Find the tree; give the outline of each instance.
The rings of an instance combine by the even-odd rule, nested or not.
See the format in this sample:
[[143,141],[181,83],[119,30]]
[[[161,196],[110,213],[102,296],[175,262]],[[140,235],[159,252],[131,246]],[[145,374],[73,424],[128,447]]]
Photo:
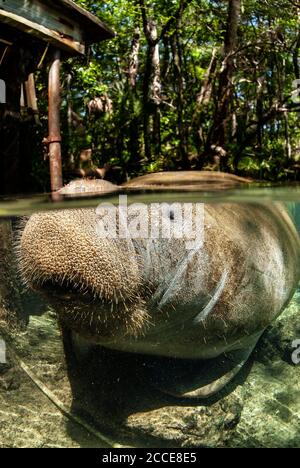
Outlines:
[[235,56],[238,40],[238,30],[240,21],[241,9],[241,0],[229,0],[228,5],[228,10],[226,30],[225,34],[222,58],[222,64],[219,76],[219,81],[216,105],[212,123],[211,131],[208,137],[206,148],[207,154],[212,153],[213,158],[218,167],[226,168],[226,164],[222,164],[221,158],[225,159],[226,155],[225,145],[227,141],[227,136],[229,123],[232,112],[231,108],[234,89],[233,82],[235,67]]
[[[94,45],[88,59],[72,59],[64,66],[63,79],[64,98],[63,105],[65,174],[73,178],[74,172],[101,174],[119,183],[130,176],[153,171],[203,168],[214,170],[220,169],[272,180],[294,179],[299,177],[300,137],[299,113],[300,99],[296,98],[295,80],[299,79],[299,55],[300,43],[299,24],[300,6],[296,0],[184,0],[107,0],[104,4],[90,0],[76,0],[80,4],[109,23],[118,33],[116,39]],[[44,84],[39,81],[40,107],[44,108]],[[82,161],[81,154],[90,154],[89,170]],[[37,177],[42,177],[40,162],[36,167]]]

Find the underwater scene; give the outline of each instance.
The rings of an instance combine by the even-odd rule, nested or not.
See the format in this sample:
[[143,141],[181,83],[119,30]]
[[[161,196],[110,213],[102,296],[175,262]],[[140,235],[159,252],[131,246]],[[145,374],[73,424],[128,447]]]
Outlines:
[[149,183],[118,188],[105,182],[94,196],[96,181],[73,182],[59,193],[25,198],[7,198],[0,201],[0,447],[177,447],[181,448],[266,447],[300,447],[300,299],[299,278],[300,185],[235,186],[229,178],[218,184],[183,180],[174,185],[147,175]]

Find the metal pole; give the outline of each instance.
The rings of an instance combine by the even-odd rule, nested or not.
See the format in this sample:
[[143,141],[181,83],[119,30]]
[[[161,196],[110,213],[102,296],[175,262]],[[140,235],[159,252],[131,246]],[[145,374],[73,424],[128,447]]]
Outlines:
[[59,50],[55,50],[49,72],[48,97],[49,101],[48,118],[49,135],[48,139],[49,149],[50,169],[51,185],[51,190],[56,191],[63,187],[62,172],[61,144],[60,121],[60,107],[61,103],[60,88],[60,77],[61,55]]

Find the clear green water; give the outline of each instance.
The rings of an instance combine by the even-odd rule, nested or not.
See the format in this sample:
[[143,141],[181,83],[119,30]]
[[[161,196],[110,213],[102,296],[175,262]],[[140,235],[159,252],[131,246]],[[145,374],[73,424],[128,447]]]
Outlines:
[[[0,365],[0,447],[105,447],[109,446],[172,447],[300,447],[300,363],[293,362],[292,356],[297,349],[294,345],[300,338],[300,289],[284,312],[264,333],[248,363],[237,377],[219,394],[208,400],[191,400],[179,401],[152,389],[140,376],[140,361],[135,355],[102,349],[92,353],[88,365],[76,362],[71,371],[65,361],[61,331],[55,314],[44,300],[33,294],[26,294],[16,279],[17,286],[21,288],[22,298],[17,314],[21,315],[22,325],[18,330],[12,318],[15,312],[17,294],[5,298],[5,305],[9,310],[2,321],[0,334],[6,345],[7,363]],[[127,191],[128,203],[186,202],[227,203],[284,203],[300,233],[300,186],[296,184],[291,186],[262,186],[224,191]],[[5,219],[26,216],[39,211],[95,207],[101,202],[117,203],[119,194],[54,200],[50,195],[0,200],[0,216]],[[1,271],[3,285],[0,290],[3,295],[7,286],[5,263]]]
[[[203,191],[200,186],[198,191],[161,191],[133,190],[135,189],[121,191],[128,196],[128,203],[149,203],[164,202],[168,203],[177,202],[195,202],[218,203],[226,202],[235,203],[252,203],[261,202],[270,203],[274,202],[295,203],[300,203],[300,185],[295,184],[291,185],[280,185],[276,186],[268,185],[260,185],[237,189],[221,190]],[[22,198],[10,197],[0,198],[0,216],[4,217],[15,216],[22,216],[30,214],[37,211],[57,209],[96,207],[104,198],[106,202],[118,203],[119,194],[115,195],[106,194],[99,196],[64,197],[48,195],[41,195],[29,196]]]

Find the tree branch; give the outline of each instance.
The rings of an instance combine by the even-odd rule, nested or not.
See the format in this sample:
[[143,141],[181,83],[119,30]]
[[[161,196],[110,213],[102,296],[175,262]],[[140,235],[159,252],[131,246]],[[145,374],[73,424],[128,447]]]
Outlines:
[[179,6],[177,10],[173,16],[169,18],[169,19],[166,23],[162,28],[161,32],[155,40],[152,38],[149,26],[150,20],[147,15],[147,10],[145,0],[136,0],[140,7],[142,16],[144,33],[149,45],[155,47],[165,36],[169,32],[171,28],[174,24],[182,15],[184,11],[191,2],[193,0],[180,0]]
[[300,2],[298,2],[294,0],[288,0],[289,2],[290,3],[294,6],[298,8],[300,8]]
[[191,2],[193,0],[180,0],[180,3],[178,8],[174,15],[174,16],[171,17],[163,27],[161,32],[157,40],[158,44],[169,31],[173,25],[178,19],[182,17],[183,13],[188,6]]
[[137,3],[140,7],[142,16],[143,26],[144,33],[147,40],[150,45],[153,46],[155,45],[155,41],[153,41],[150,30],[149,25],[149,20],[147,14],[146,6],[145,4],[145,0],[137,0]]

